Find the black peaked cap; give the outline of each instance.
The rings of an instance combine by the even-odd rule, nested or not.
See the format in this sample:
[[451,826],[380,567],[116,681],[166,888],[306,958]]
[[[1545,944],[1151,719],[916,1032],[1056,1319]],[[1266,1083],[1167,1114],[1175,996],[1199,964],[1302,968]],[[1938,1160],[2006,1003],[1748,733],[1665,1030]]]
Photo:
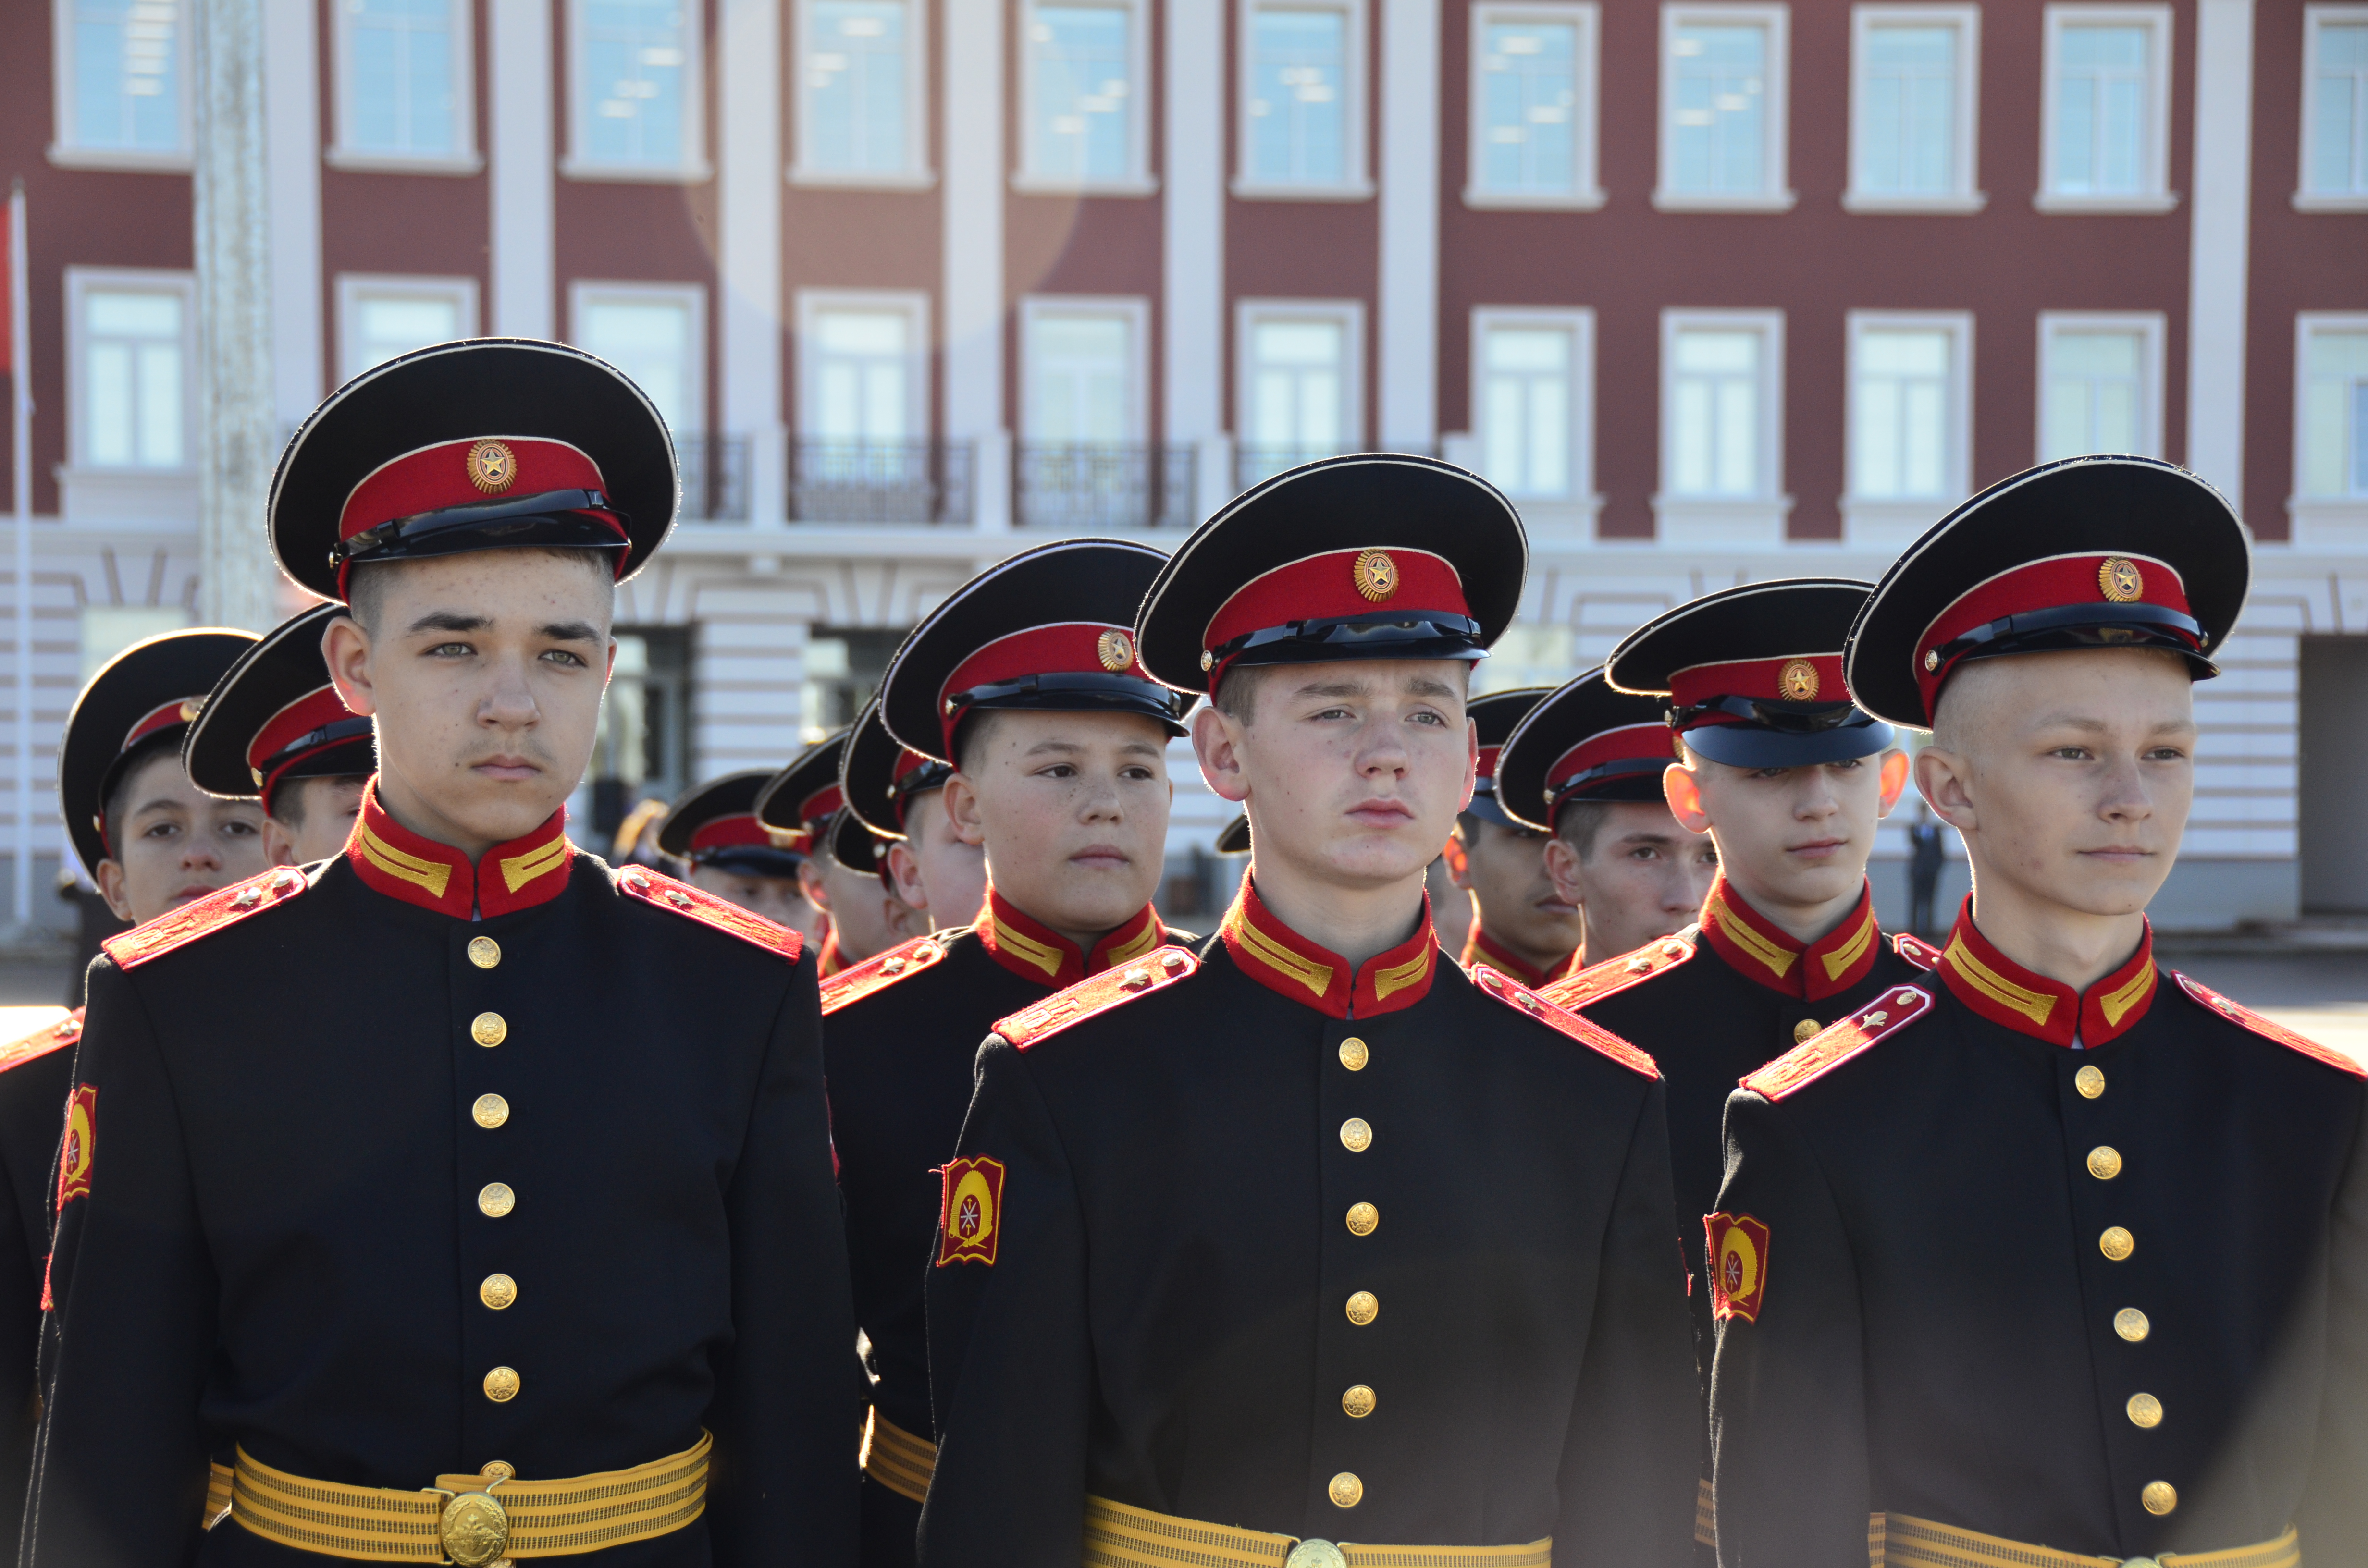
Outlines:
[[695,864],[708,864],[748,875],[794,877],[803,856],[767,842],[717,846],[694,854],[691,841],[700,829],[721,818],[754,814],[757,796],[775,775],[762,768],[737,771],[706,781],[680,796],[663,821],[656,835],[656,846],[663,854]]
[[[1487,693],[1469,699],[1466,711],[1475,727],[1477,746],[1484,751],[1501,747],[1519,723],[1553,688],[1543,687],[1527,687]],[[1493,770],[1477,780],[1469,811],[1481,818],[1508,827],[1527,827],[1508,816],[1497,798]]]
[[1751,583],[1709,594],[1667,610],[1634,631],[1615,647],[1605,665],[1607,678],[1618,691],[1661,696],[1668,695],[1675,672],[1708,663],[1839,653],[1873,585],[1856,579],[1792,578]]
[[1251,847],[1251,833],[1249,820],[1246,812],[1236,816],[1220,830],[1214,843],[1215,853],[1222,856],[1247,854]]
[[1674,758],[1667,736],[1665,704],[1660,698],[1620,691],[1611,686],[1601,666],[1575,676],[1531,708],[1501,747],[1497,767],[1497,797],[1500,807],[1527,826],[1550,830],[1553,801],[1546,782],[1557,761],[1588,738],[1622,728],[1651,724],[1660,729],[1657,746],[1617,760],[1646,766],[1606,775],[1574,793],[1570,799],[1656,802],[1663,801],[1662,772]]
[[803,802],[838,781],[842,766],[842,754],[851,731],[842,730],[834,732],[798,755],[789,765],[767,777],[749,807],[768,828],[784,831],[798,831],[807,825],[798,812]]
[[[322,643],[328,624],[348,613],[345,605],[332,601],[298,613],[249,646],[217,683],[183,743],[183,762],[192,782],[210,794],[225,797],[252,797],[262,786],[250,759],[257,733],[289,705],[331,684]],[[280,778],[364,776],[376,771],[375,744],[370,720],[347,713],[334,722],[341,735],[318,733],[310,755],[281,772]]]
[[930,757],[914,768],[899,772],[906,749],[886,731],[877,700],[868,704],[848,733],[839,765],[839,780],[845,803],[875,833],[893,841],[906,837],[903,801],[912,794],[941,787],[952,770],[949,764]]
[[59,806],[75,852],[93,876],[108,851],[99,822],[107,795],[116,783],[127,756],[126,740],[132,729],[166,702],[183,701],[185,712],[142,740],[147,744],[178,745],[205,697],[257,639],[251,631],[207,627],[169,632],[137,642],[114,657],[83,687],[67,719],[59,754]]

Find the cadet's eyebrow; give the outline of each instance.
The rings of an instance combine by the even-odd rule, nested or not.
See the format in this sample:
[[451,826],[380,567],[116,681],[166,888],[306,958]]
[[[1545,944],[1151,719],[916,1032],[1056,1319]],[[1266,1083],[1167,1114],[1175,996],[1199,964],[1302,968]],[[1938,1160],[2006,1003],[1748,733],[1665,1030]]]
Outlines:
[[180,801],[168,797],[151,800],[135,808],[131,814],[136,817],[161,808],[181,809],[184,804]]
[[545,623],[536,629],[540,636],[555,641],[600,642],[603,634],[589,622],[576,620]]
[[1417,676],[1406,679],[1405,689],[1411,694],[1427,697],[1453,697],[1456,693],[1452,686],[1431,677]]
[[409,626],[406,633],[414,635],[427,631],[467,632],[484,630],[492,624],[488,618],[448,610],[433,610],[422,616]]
[[1293,695],[1297,698],[1354,698],[1369,695],[1370,687],[1366,683],[1356,681],[1335,681],[1331,682],[1312,682],[1297,688]]

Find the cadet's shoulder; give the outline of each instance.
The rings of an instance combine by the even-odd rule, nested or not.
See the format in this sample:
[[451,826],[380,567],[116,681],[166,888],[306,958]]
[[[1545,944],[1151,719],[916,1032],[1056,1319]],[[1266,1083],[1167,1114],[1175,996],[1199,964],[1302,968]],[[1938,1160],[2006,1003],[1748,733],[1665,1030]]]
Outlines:
[[917,937],[830,976],[820,984],[821,1010],[825,1017],[883,993],[944,963],[959,936],[955,933],[933,933]]
[[594,859],[594,865],[623,900],[661,910],[773,954],[793,964],[800,959],[803,942],[803,936],[701,890],[636,864],[615,869]]
[[105,940],[102,948],[117,968],[128,971],[294,900],[313,886],[310,877],[293,867],[279,867],[216,892]]
[[2311,1040],[2210,989],[2181,971],[2170,971],[2178,988],[2193,1005],[2248,1031],[2357,1079],[2368,1079],[2368,1069],[2349,1055]]
[[1589,1006],[1679,969],[1694,956],[1698,927],[1692,926],[1565,976],[1539,990],[1537,994],[1559,1007],[1573,1010]]
[[1651,1056],[1611,1031],[1527,988],[1485,963],[1474,966],[1470,977],[1474,989],[1535,1022],[1562,1034],[1618,1064],[1650,1079],[1661,1076]]
[[1920,986],[1905,984],[1885,991],[1851,1014],[1741,1080],[1741,1086],[1771,1101],[1781,1101],[1829,1074],[1927,1016],[1933,1009],[1933,993]]
[[1188,948],[1166,945],[1128,964],[1103,971],[996,1021],[992,1033],[1022,1052],[1126,1005],[1175,987],[1195,976],[1203,965]]
[[1891,938],[1892,946],[1898,959],[1918,971],[1930,972],[1936,970],[1942,949],[1908,933],[1893,933]]
[[31,1062],[74,1046],[83,1034],[84,1009],[76,1008],[46,1027],[0,1049],[0,1075]]

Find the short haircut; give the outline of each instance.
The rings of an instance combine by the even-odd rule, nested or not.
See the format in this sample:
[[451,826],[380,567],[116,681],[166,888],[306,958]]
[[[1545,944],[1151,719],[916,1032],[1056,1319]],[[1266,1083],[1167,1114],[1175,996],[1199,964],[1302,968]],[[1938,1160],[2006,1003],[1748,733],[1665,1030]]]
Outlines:
[[176,727],[142,740],[125,757],[113,785],[100,806],[108,857],[120,860],[123,850],[124,819],[129,807],[131,788],[138,777],[159,756],[173,756],[177,763],[179,744],[185,732]]
[[951,760],[957,769],[973,778],[976,777],[972,766],[996,726],[998,710],[975,708],[965,713],[958,722],[954,732]]
[[[376,635],[393,569],[409,563],[400,561],[359,562],[351,568],[347,582],[347,603],[351,614],[368,634]],[[615,559],[611,551],[582,548],[518,547],[523,552],[575,562],[597,573],[610,588],[613,602]]]
[[368,774],[334,775],[313,775],[282,780],[272,791],[267,815],[290,829],[301,829],[305,820],[306,809],[306,786],[317,780],[359,784],[367,782]]
[[1565,802],[1554,815],[1555,832],[1574,849],[1582,862],[1590,860],[1597,841],[1610,813],[1611,801],[1583,799]]
[[1233,665],[1223,674],[1210,698],[1212,705],[1246,727],[1252,723],[1258,695],[1269,673],[1279,665]]

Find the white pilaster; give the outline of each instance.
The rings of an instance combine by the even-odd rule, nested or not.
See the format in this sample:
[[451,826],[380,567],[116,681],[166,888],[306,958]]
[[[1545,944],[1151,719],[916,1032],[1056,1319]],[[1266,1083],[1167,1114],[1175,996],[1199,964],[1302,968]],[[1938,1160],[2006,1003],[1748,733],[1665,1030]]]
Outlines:
[[748,438],[748,491],[752,523],[758,528],[782,526],[786,517],[786,438],[782,422],[781,134],[780,0],[724,0],[719,23],[720,122],[730,129],[719,147],[720,370],[723,433]]
[[486,74],[491,101],[490,191],[491,289],[489,328],[495,335],[551,338],[558,335],[555,292],[553,101],[555,88],[550,0],[488,0],[490,54]]
[[2191,205],[2191,286],[2185,463],[2242,506],[2253,40],[2253,0],[2198,0],[2193,196]]
[[[1008,467],[995,462],[989,448],[1007,432],[1003,408],[1004,244],[1004,0],[945,0],[945,22],[943,279],[945,436],[980,442],[975,504],[978,526],[988,532],[1008,528],[1009,519]],[[993,483],[989,469],[999,469],[1005,483]]]
[[1224,37],[1227,6],[1212,0],[1170,0],[1165,7],[1165,116],[1163,331],[1164,439],[1199,447],[1195,515],[1205,518],[1231,494],[1231,472],[1215,471],[1223,460],[1224,291]]
[[329,388],[331,374],[324,362],[317,47],[314,0],[264,0],[265,96],[271,222],[269,253],[274,411],[279,426],[290,428],[307,415]]
[[1380,238],[1378,335],[1379,439],[1381,446],[1428,449],[1437,438],[1436,399],[1437,342],[1440,9],[1439,0],[1383,0],[1380,75],[1381,166],[1378,191]]

